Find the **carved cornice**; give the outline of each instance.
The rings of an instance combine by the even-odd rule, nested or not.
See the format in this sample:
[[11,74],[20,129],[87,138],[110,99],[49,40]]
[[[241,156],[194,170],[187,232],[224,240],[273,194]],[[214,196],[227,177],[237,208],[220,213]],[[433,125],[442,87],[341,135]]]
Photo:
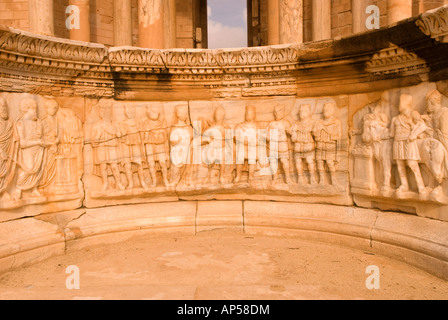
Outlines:
[[0,29],[0,54],[2,66],[6,68],[17,68],[20,63],[21,70],[34,72],[64,74],[71,76],[79,74],[83,72],[89,71],[92,67],[96,68],[104,62],[108,54],[107,48],[102,45],[71,41],[55,38],[35,35],[9,28],[10,29]]
[[421,18],[416,21],[416,24],[425,35],[429,36],[439,42],[444,43],[448,43],[448,6],[444,6],[444,7],[434,10],[422,14]]
[[374,55],[372,59],[367,63],[366,70],[375,76],[389,76],[418,74],[428,72],[429,68],[426,62],[418,57],[415,53],[411,53],[395,45],[391,44],[389,48],[384,49]]

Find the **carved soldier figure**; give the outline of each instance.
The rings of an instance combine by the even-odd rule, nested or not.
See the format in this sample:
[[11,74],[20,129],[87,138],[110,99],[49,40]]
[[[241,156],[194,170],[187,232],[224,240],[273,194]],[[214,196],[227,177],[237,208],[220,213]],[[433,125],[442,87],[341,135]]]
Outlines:
[[56,158],[58,154],[58,149],[60,141],[61,129],[57,115],[59,108],[57,101],[52,99],[46,101],[44,105],[47,115],[42,121],[43,128],[44,132],[44,136],[45,140],[48,144],[46,148],[46,154],[45,169],[40,184],[40,188],[44,189],[48,188],[53,181],[56,175]]
[[342,137],[342,125],[340,120],[335,117],[336,106],[335,103],[325,103],[323,110],[323,119],[318,122],[314,130],[314,134],[316,143],[316,157],[320,180],[320,184],[325,184],[325,163],[329,169],[331,180],[331,184],[337,184],[336,177],[336,166],[339,161],[339,150]]
[[108,180],[109,174],[108,170],[110,169],[115,180],[116,186],[121,190],[125,190],[125,188],[121,182],[119,169],[120,157],[118,147],[119,143],[118,139],[120,134],[117,128],[112,121],[110,113],[112,112],[109,107],[105,105],[100,105],[99,112],[100,110],[100,120],[92,127],[92,143],[94,158],[94,165],[99,169],[99,173],[102,178],[103,183],[102,190],[105,191],[109,188],[109,182]]
[[432,119],[432,126],[435,131],[435,135],[434,137],[440,141],[448,151],[448,108],[442,106],[442,94],[438,90],[434,90],[427,94],[426,98],[427,104],[427,111]]
[[127,105],[124,109],[126,117],[126,120],[120,124],[120,133],[122,145],[123,163],[128,183],[128,189],[134,189],[133,174],[133,165],[137,166],[137,171],[141,186],[145,189],[149,189],[144,178],[143,167],[144,155],[142,139],[140,131],[141,131],[141,127],[136,118],[136,108],[132,105]]
[[174,117],[170,135],[171,153],[170,151],[171,165],[171,187],[173,188],[177,186],[181,180],[184,174],[188,175],[187,182],[186,180],[187,185],[192,185],[191,176],[190,177],[191,172],[187,172],[188,166],[191,162],[191,148],[193,136],[193,129],[189,120],[188,107],[180,105],[175,108]]
[[166,188],[169,186],[168,176],[169,156],[168,133],[166,122],[160,109],[155,107],[148,107],[147,110],[148,119],[142,123],[142,130],[144,133],[143,142],[145,146],[147,161],[152,181],[152,187],[155,188],[157,183],[156,168],[156,163],[158,162],[161,169],[163,180]]
[[292,141],[294,144],[294,156],[296,168],[298,175],[298,183],[302,185],[306,183],[304,176],[303,162],[306,162],[310,175],[310,184],[314,185],[317,184],[316,174],[315,153],[315,143],[313,133],[316,123],[312,118],[311,107],[309,104],[304,104],[299,107],[299,120],[293,126],[291,132]]
[[394,139],[393,150],[393,158],[397,163],[401,184],[396,193],[400,193],[409,191],[409,185],[407,177],[406,166],[409,166],[415,176],[418,188],[420,194],[428,194],[424,184],[419,165],[420,157],[418,145],[417,143],[418,133],[413,132],[415,125],[414,119],[412,118],[413,110],[412,104],[413,102],[412,96],[403,94],[400,98],[399,110],[400,114],[392,120],[391,131],[391,135]]
[[245,122],[240,124],[235,128],[236,152],[236,166],[237,170],[236,177],[234,182],[237,183],[241,182],[242,172],[245,164],[247,163],[248,167],[248,180],[249,184],[253,183],[258,156],[258,152],[257,148],[258,144],[258,138],[255,107],[253,106],[247,106],[245,114]]
[[21,199],[23,191],[32,190],[31,196],[36,197],[41,197],[38,187],[44,171],[45,156],[45,148],[51,146],[51,143],[45,143],[44,138],[44,132],[42,124],[37,115],[37,102],[31,98],[24,98],[20,103],[20,115],[16,124],[20,142],[18,158],[18,173],[16,189],[13,196],[15,200]]
[[231,129],[225,122],[225,111],[223,107],[218,107],[215,111],[213,121],[210,127],[204,131],[203,136],[204,141],[207,144],[204,150],[208,164],[208,172],[205,184],[210,182],[212,171],[215,165],[219,165],[219,181],[221,185],[227,183],[226,178],[226,169],[233,159],[233,155],[228,153],[229,148],[233,141],[227,139],[226,132]]
[[387,115],[380,112],[379,107],[385,101],[381,100],[369,105],[369,113],[362,118],[362,140],[364,144],[371,147],[374,159],[376,159],[380,165],[383,177],[382,182],[381,193],[385,195],[389,194],[392,190],[390,186],[392,166],[392,159],[391,152],[392,146],[390,138],[390,132],[388,127],[389,119]]
[[[278,159],[282,166],[285,177],[285,182],[289,185],[291,184],[290,171],[290,156],[289,139],[291,127],[291,124],[288,120],[284,119],[285,115],[285,109],[284,105],[277,105],[274,109],[274,115],[275,121],[270,122],[267,128],[267,140],[270,142],[268,146],[270,146],[274,143],[277,143],[278,151]],[[278,170],[273,174],[272,184],[277,184]]]
[[0,200],[9,200],[10,197],[7,191],[10,186],[15,173],[18,147],[18,136],[14,124],[9,117],[7,104],[4,98],[0,97]]

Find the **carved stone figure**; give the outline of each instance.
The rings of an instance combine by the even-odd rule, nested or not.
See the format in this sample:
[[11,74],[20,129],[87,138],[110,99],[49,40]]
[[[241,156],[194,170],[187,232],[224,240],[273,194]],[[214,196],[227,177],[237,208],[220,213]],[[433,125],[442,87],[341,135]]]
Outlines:
[[60,137],[59,150],[62,155],[64,155],[76,158],[77,166],[76,171],[77,175],[77,179],[81,179],[84,170],[83,151],[84,136],[82,122],[71,109],[65,108],[59,108],[57,115],[59,120],[57,121],[60,125]]
[[340,120],[335,117],[336,106],[335,103],[325,103],[323,110],[323,119],[318,122],[314,130],[314,135],[316,143],[316,154],[317,166],[320,178],[320,185],[326,184],[326,175],[325,164],[326,164],[330,173],[331,184],[335,185],[337,184],[336,177],[336,167],[339,161],[339,152],[342,136],[342,124]]
[[389,117],[380,111],[380,105],[386,101],[380,100],[368,106],[369,108],[369,113],[362,118],[362,140],[363,144],[371,148],[374,160],[378,161],[382,175],[382,186],[380,192],[384,195],[389,195],[392,191],[390,184],[391,183],[392,163],[392,145],[389,127]]
[[179,183],[184,175],[187,175],[187,179],[186,184],[189,186],[194,183],[191,179],[191,171],[187,171],[188,166],[191,162],[191,148],[193,136],[193,129],[190,123],[189,118],[188,107],[180,105],[175,108],[174,117],[170,135],[170,139],[171,149],[170,153],[171,165],[171,179],[170,183],[172,188],[175,188]]
[[304,104],[299,107],[299,120],[293,126],[291,130],[291,138],[294,145],[294,154],[295,164],[298,176],[298,183],[302,185],[307,183],[304,177],[304,167],[303,169],[304,162],[306,162],[310,176],[310,184],[314,185],[317,184],[316,174],[315,153],[315,143],[313,134],[316,123],[312,118],[311,106],[308,104]]
[[154,107],[147,107],[147,113],[148,119],[142,123],[142,130],[144,133],[143,142],[145,146],[146,155],[152,182],[152,187],[155,188],[157,184],[157,175],[156,164],[159,164],[165,187],[169,187],[168,173],[169,161],[169,155],[168,132],[165,119],[160,108]]
[[136,118],[136,108],[132,105],[126,105],[124,111],[125,109],[126,120],[120,123],[120,131],[123,160],[122,159],[128,183],[127,189],[134,189],[133,174],[133,164],[136,168],[141,186],[145,189],[149,189],[145,181],[143,169],[144,155],[143,144],[141,134],[141,127]]
[[228,135],[225,134],[231,129],[225,122],[225,109],[222,107],[218,107],[214,113],[213,121],[208,129],[203,132],[203,139],[206,144],[204,151],[206,162],[208,165],[208,171],[205,183],[206,184],[210,183],[212,171],[216,164],[219,166],[219,181],[221,185],[228,183],[226,176],[229,165],[228,164],[233,162],[233,154],[228,152],[231,148],[233,141],[228,139]]
[[111,111],[109,106],[102,104],[99,109],[100,119],[92,128],[92,143],[94,158],[94,162],[95,168],[99,169],[99,175],[101,176],[103,183],[102,190],[105,191],[109,188],[109,169],[112,173],[113,178],[114,177],[116,186],[121,190],[126,189],[121,182],[120,176],[119,165],[121,158],[119,154],[119,148],[118,150],[119,143],[118,139],[120,134],[117,128],[111,119]]
[[59,108],[59,104],[54,100],[47,100],[44,105],[47,115],[42,121],[43,128],[44,134],[44,138],[47,144],[48,144],[45,150],[46,151],[45,164],[45,169],[40,184],[40,188],[47,189],[54,181],[56,175],[57,167],[57,158],[60,140],[61,133],[61,129],[57,115]]
[[20,142],[18,158],[18,171],[16,189],[13,196],[16,201],[22,198],[23,191],[31,190],[31,197],[40,197],[42,196],[38,189],[44,171],[45,155],[45,149],[53,144],[44,142],[44,130],[42,124],[37,115],[37,102],[31,98],[24,98],[20,103],[20,115],[16,124]]
[[[441,168],[439,176],[436,171],[434,175],[436,179],[437,185],[433,190],[432,195],[437,196],[443,195],[442,185],[443,181],[448,175],[448,161],[447,157],[448,149],[448,108],[442,106],[442,94],[438,90],[434,90],[429,92],[426,98],[427,104],[427,111],[429,115],[432,127],[434,131],[434,138],[441,142],[445,149],[444,162]],[[439,166],[435,166],[431,166],[435,169]],[[435,159],[434,155],[431,159]]]
[[8,107],[5,99],[0,96],[0,194],[1,200],[9,200],[10,197],[7,191],[11,185],[15,173],[18,147],[18,138],[14,123],[9,119]]
[[401,184],[396,193],[400,193],[409,191],[409,186],[406,169],[406,165],[411,169],[415,176],[419,192],[422,194],[427,194],[428,192],[424,184],[419,165],[421,159],[417,142],[417,139],[420,131],[413,118],[413,101],[412,96],[403,94],[400,98],[399,110],[400,114],[392,120],[391,129],[391,135],[394,139],[393,150],[393,158],[397,163]]
[[448,151],[448,107],[442,107],[442,94],[438,90],[434,90],[427,94],[426,98],[427,104],[427,111],[431,118],[432,122],[432,126],[435,131],[434,137],[440,141]]
[[256,121],[256,112],[254,106],[247,106],[245,114],[245,122],[238,125],[235,129],[236,151],[236,177],[234,182],[238,183],[241,181],[243,169],[246,163],[248,166],[248,183],[250,184],[254,182],[254,178],[258,156],[258,131],[257,133],[258,127]]
[[[273,143],[277,145],[278,151],[278,159],[282,166],[283,171],[285,176],[285,182],[289,185],[291,184],[290,171],[290,152],[289,139],[291,132],[291,123],[285,119],[285,109],[284,105],[277,105],[274,109],[274,116],[275,120],[270,123],[267,128],[267,141],[269,142],[268,149]],[[275,173],[273,175],[272,184],[275,185],[278,179],[278,170],[275,170]]]

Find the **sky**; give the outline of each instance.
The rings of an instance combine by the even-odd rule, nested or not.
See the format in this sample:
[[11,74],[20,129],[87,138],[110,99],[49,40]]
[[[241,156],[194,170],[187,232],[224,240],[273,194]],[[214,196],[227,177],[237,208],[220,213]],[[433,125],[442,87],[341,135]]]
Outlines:
[[208,0],[208,45],[209,49],[226,48],[247,47],[247,15],[246,0]]

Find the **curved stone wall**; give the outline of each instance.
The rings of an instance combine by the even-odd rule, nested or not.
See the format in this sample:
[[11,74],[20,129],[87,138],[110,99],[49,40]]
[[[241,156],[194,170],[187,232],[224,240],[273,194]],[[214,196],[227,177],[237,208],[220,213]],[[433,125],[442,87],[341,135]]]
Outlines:
[[[222,226],[246,232],[291,235],[356,247],[404,260],[447,279],[448,164],[447,39],[448,6],[385,28],[348,38],[296,45],[216,50],[153,50],[130,47],[110,48],[100,45],[39,36],[7,28],[0,29],[0,225],[2,238],[0,270],[4,271],[91,242],[109,241],[141,231],[195,232]],[[374,209],[407,213],[382,213]]]

